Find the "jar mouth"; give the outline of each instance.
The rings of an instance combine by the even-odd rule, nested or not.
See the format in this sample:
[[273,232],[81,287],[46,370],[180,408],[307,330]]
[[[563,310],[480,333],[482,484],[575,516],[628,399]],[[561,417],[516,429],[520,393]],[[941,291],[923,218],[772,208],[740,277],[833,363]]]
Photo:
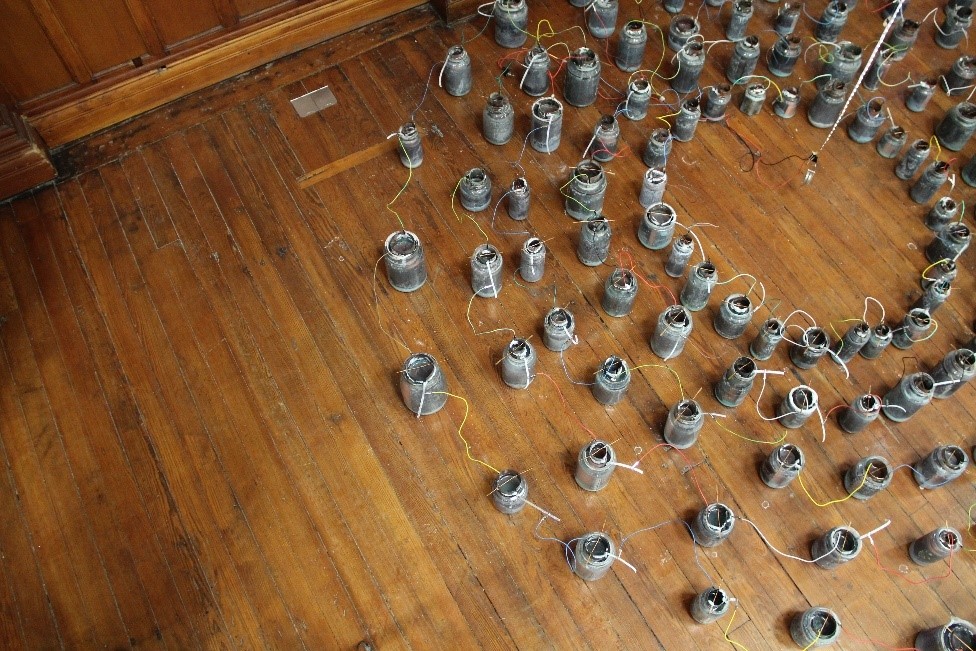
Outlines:
[[693,58],[697,58],[704,54],[704,48],[702,44],[696,41],[693,41],[686,44],[684,50],[689,55]]
[[612,275],[611,284],[619,289],[626,290],[630,290],[636,287],[636,280],[632,272],[626,269],[616,269]]
[[815,328],[811,328],[805,331],[802,339],[805,346],[810,349],[816,349],[814,350],[825,349],[829,344],[829,339],[826,333],[822,328],[817,327]]
[[963,239],[969,238],[970,234],[969,228],[963,224],[956,223],[949,227],[948,232],[953,236],[958,238]]
[[459,45],[449,47],[448,53],[451,58],[459,58],[465,56],[466,52],[463,46]]
[[751,83],[747,88],[746,93],[753,96],[765,96],[766,92],[766,87],[761,83]]
[[401,126],[399,131],[399,135],[406,137],[410,137],[417,134],[417,128],[415,122],[408,122]]
[[576,169],[574,171],[574,176],[586,182],[593,183],[603,176],[603,168],[597,163],[593,161],[584,161],[577,165]]
[[626,379],[629,375],[629,370],[626,361],[616,356],[612,356],[603,363],[600,372],[608,380],[612,382],[618,382]]
[[700,101],[696,98],[692,98],[687,100],[683,103],[682,107],[689,112],[696,113],[700,111]]
[[972,17],[972,9],[965,7],[960,8],[956,9],[956,16],[964,20],[968,19]]
[[420,247],[419,239],[412,233],[408,231],[399,231],[394,233],[387,239],[386,246],[387,254],[395,258],[405,258],[417,252]]
[[592,562],[599,563],[606,563],[612,559],[611,548],[612,550],[612,544],[609,538],[604,534],[591,534],[585,537],[580,543],[585,554]]
[[751,310],[751,301],[747,296],[741,295],[733,295],[727,299],[726,304],[732,313],[738,315],[742,315],[749,314]]
[[648,81],[644,79],[638,79],[631,83],[631,88],[636,92],[643,92],[649,89],[650,85]]
[[874,332],[875,336],[881,339],[886,339],[891,336],[891,328],[886,324],[882,323],[875,327]]
[[599,121],[599,126],[605,129],[611,129],[617,125],[617,119],[612,115],[602,115]]
[[912,311],[909,317],[911,324],[917,328],[922,329],[928,328],[931,324],[931,317],[927,311],[919,309]]
[[956,532],[950,529],[941,529],[937,535],[936,538],[941,547],[947,550],[953,550],[957,549],[960,543],[959,537]]
[[593,441],[585,448],[584,456],[587,461],[594,466],[601,468],[606,466],[613,461],[614,454],[609,444],[603,441]]
[[819,610],[810,618],[811,630],[819,632],[819,640],[825,640],[832,639],[837,636],[839,624],[835,616],[827,610]]
[[753,35],[750,35],[745,37],[743,40],[744,45],[751,49],[758,49],[759,45],[759,40],[757,36]]
[[433,357],[425,353],[417,353],[412,355],[405,361],[403,373],[410,382],[414,384],[424,384],[432,379],[436,371],[436,363]]
[[768,319],[763,326],[763,330],[768,334],[775,336],[782,336],[784,332],[784,326],[782,322],[777,319]]
[[833,543],[837,551],[846,556],[853,555],[860,551],[861,545],[860,536],[852,529],[844,527],[837,529],[831,537]]
[[713,614],[724,612],[729,606],[729,599],[725,592],[719,588],[711,588],[705,592],[705,599],[709,612]]
[[492,107],[496,108],[500,108],[504,107],[510,103],[507,98],[499,92],[492,92],[489,97],[488,102]]
[[487,176],[484,170],[480,168],[475,168],[468,171],[465,177],[468,181],[475,183],[482,183],[486,180]]
[[682,420],[691,421],[701,417],[702,413],[701,409],[698,403],[693,400],[683,400],[676,405],[676,416]]
[[590,68],[595,67],[597,60],[597,55],[593,50],[587,47],[581,47],[575,51],[571,59],[573,61],[581,68]]
[[934,389],[934,380],[930,375],[921,373],[914,375],[911,381],[913,387],[921,394],[930,394]]
[[922,152],[928,152],[930,148],[928,141],[920,141],[915,142],[913,146],[917,151]]
[[673,208],[667,204],[663,203],[659,203],[651,206],[646,210],[646,215],[651,224],[659,228],[663,228],[672,225],[676,222],[676,214]]
[[520,177],[515,179],[512,183],[511,189],[513,193],[519,194],[523,194],[529,189],[529,185],[527,179]]
[[918,22],[911,19],[904,19],[901,25],[901,29],[903,32],[907,32],[911,35],[919,29],[920,25]]
[[509,498],[516,497],[522,490],[524,484],[524,480],[520,473],[512,471],[505,471],[500,473],[496,480],[496,491],[502,495]]
[[847,43],[840,47],[838,55],[849,61],[852,61],[862,56],[863,51],[861,47],[851,43]]
[[869,413],[880,411],[881,406],[881,402],[877,396],[873,394],[867,394],[860,397],[857,403],[861,411]]
[[716,274],[716,269],[713,263],[708,262],[704,262],[699,264],[696,270],[696,274],[702,279],[707,280],[714,278]]
[[877,483],[882,483],[888,480],[891,476],[891,470],[887,461],[880,457],[871,457],[867,460],[870,468],[866,473],[867,478]]
[[755,363],[750,357],[741,357],[733,362],[732,368],[737,375],[745,379],[753,378],[757,372],[757,368]]
[[536,237],[532,237],[527,240],[523,246],[523,250],[533,255],[541,253],[546,249],[543,241]]
[[817,395],[813,389],[805,386],[801,386],[795,388],[790,391],[789,395],[795,407],[800,411],[813,410],[817,404]]
[[556,308],[549,313],[546,318],[546,322],[557,327],[569,328],[573,322],[573,317],[569,312],[562,308]]
[[690,318],[687,312],[683,307],[676,305],[671,305],[665,313],[665,322],[670,326],[681,328],[687,327],[690,322]]
[[697,31],[698,27],[697,21],[692,17],[685,15],[677,16],[672,24],[680,32],[690,32]]
[[960,105],[959,110],[960,114],[967,119],[972,119],[976,118],[976,105],[967,102]]
[[963,468],[966,464],[967,457],[964,451],[957,446],[948,446],[942,450],[942,458],[946,467],[954,471]]
[[780,38],[787,44],[788,48],[792,50],[800,47],[802,43],[800,37],[794,34],[784,36]]
[[862,321],[856,324],[853,329],[855,334],[861,337],[868,335],[870,332],[870,328],[867,323]]
[[876,116],[880,115],[885,105],[885,101],[880,98],[876,98],[867,103],[868,112],[873,116]]
[[641,33],[644,29],[644,25],[639,21],[633,20],[628,22],[625,26],[625,30],[632,35],[636,35]]
[[951,651],[964,651],[968,649],[976,648],[976,632],[971,627],[961,623],[953,623],[946,627],[942,637],[945,648]]
[[562,113],[562,106],[558,100],[550,97],[538,100],[533,106],[533,113],[539,118],[548,121],[554,115]]
[[485,266],[489,266],[499,259],[498,251],[489,245],[485,245],[485,247],[478,250],[475,255],[475,260],[479,263]]
[[508,353],[511,358],[518,360],[523,360],[528,359],[531,355],[531,347],[525,339],[517,338],[512,340],[508,346]]
[[803,455],[799,448],[792,444],[784,444],[777,452],[777,459],[785,469],[798,469],[802,467]]
[[589,231],[594,234],[600,234],[609,231],[609,221],[603,216],[587,221],[585,227]]
[[707,527],[712,530],[721,533],[725,533],[731,530],[734,524],[735,516],[729,507],[720,503],[710,505],[705,508],[704,518],[704,522]]
[[895,138],[900,139],[906,135],[905,129],[899,126],[895,126],[890,129],[889,133]]

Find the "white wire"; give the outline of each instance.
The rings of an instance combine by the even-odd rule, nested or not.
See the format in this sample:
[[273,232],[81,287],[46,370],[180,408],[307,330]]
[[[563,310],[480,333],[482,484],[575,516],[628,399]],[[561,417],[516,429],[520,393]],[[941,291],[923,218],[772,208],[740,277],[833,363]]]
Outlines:
[[748,519],[740,516],[738,519],[751,525],[769,549],[778,555],[805,563],[816,563],[832,554],[838,547],[840,543],[839,538],[829,550],[820,556],[814,559],[806,559],[780,551],[770,543],[766,536],[762,532],[755,523]]
[[[870,55],[840,112],[840,116],[834,123],[825,139],[818,150],[814,154],[818,157],[836,131],[863,82],[872,64],[879,54],[885,39],[894,26],[895,20],[889,20],[885,26],[879,39],[877,44]],[[894,14],[896,16],[901,13],[908,0],[899,0]]]

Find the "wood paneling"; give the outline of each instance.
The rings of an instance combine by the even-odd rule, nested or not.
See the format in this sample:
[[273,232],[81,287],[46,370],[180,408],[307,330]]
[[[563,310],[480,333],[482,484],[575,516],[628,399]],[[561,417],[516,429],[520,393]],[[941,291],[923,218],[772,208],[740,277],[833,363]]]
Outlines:
[[[51,5],[51,21],[60,21],[67,43],[55,42],[55,47],[76,48],[87,65],[92,78],[102,76],[119,67],[132,68],[132,59],[142,56],[147,50],[134,23],[124,0],[102,0],[80,3],[73,0],[30,0],[37,6]],[[84,78],[75,80],[84,85],[92,80]]]
[[474,14],[478,6],[485,3],[475,0],[432,0],[432,4],[436,7],[442,18],[449,23],[453,23]]
[[[550,156],[523,147],[532,99],[518,90],[518,77],[496,77],[507,55],[488,34],[465,43],[473,62],[473,91],[453,98],[427,79],[446,49],[472,30],[439,26],[425,7],[179,100],[68,148],[76,175],[0,208],[0,504],[0,643],[5,648],[95,647],[349,649],[367,637],[380,649],[639,648],[709,651],[737,645],[755,651],[791,648],[788,619],[810,605],[830,606],[841,614],[841,649],[911,648],[916,631],[976,612],[976,568],[971,551],[921,569],[908,561],[907,543],[944,522],[965,531],[975,496],[973,472],[938,490],[919,491],[907,467],[898,467],[890,487],[867,502],[849,499],[818,508],[796,483],[776,491],[761,484],[756,467],[785,431],[768,419],[787,390],[802,381],[819,391],[824,412],[868,390],[883,392],[914,367],[928,368],[974,333],[976,256],[969,250],[959,259],[960,275],[932,338],[874,360],[855,358],[846,370],[826,359],[809,371],[792,366],[785,343],[762,368],[777,371],[736,410],[719,406],[710,387],[769,315],[804,310],[829,330],[861,316],[867,294],[882,300],[894,325],[920,292],[926,213],[871,145],[855,145],[840,128],[824,150],[813,183],[803,185],[804,159],[827,135],[804,119],[814,89],[804,84],[804,106],[791,122],[765,109],[752,119],[731,107],[725,123],[701,122],[692,141],[673,144],[666,197],[683,223],[712,222],[696,231],[722,279],[682,355],[662,367],[636,369],[625,400],[608,409],[595,401],[586,383],[607,355],[623,355],[634,365],[661,364],[646,344],[658,315],[685,283],[662,273],[667,251],[649,251],[636,240],[642,148],[650,131],[670,119],[669,92],[642,122],[621,122],[622,155],[607,164],[609,188],[604,211],[613,221],[612,257],[603,266],[585,267],[575,255],[580,224],[565,216],[562,190],[601,115],[617,109],[628,74],[606,64],[602,96],[589,108],[566,107],[561,146]],[[901,424],[882,419],[858,435],[842,434],[834,417],[784,434],[806,452],[805,485],[820,502],[844,497],[841,474],[861,456],[880,453],[896,465],[913,463],[939,442],[974,447],[975,387],[971,384]],[[864,533],[889,520],[856,560],[831,572],[773,553],[742,518],[728,541],[712,549],[697,548],[681,523],[717,498],[760,527],[779,550],[809,560],[809,542],[830,527],[848,522]],[[451,197],[460,176],[475,165],[489,170],[497,202],[515,174],[525,174],[534,192],[528,221],[513,223],[503,209],[467,215]],[[452,398],[441,412],[418,419],[404,408],[396,384],[406,349],[431,352],[442,364]],[[396,293],[383,276],[382,241],[401,224],[424,241],[430,280],[417,293]],[[571,574],[561,542],[597,528],[616,538],[659,524],[627,540],[610,575],[589,585]],[[605,490],[585,494],[572,479],[576,454],[594,435],[613,442],[624,464],[643,456],[639,474],[619,467]],[[725,341],[711,326],[720,300],[751,285],[740,273],[755,274],[769,293],[743,338]],[[503,517],[490,503],[491,472],[470,459],[526,471],[532,501],[562,518],[542,521],[534,509]],[[681,453],[660,447],[664,416],[681,395],[693,396],[712,414],[695,446]],[[502,384],[496,364],[511,327],[537,344],[539,374],[526,391]],[[607,318],[600,305],[605,278],[617,264],[632,266],[647,280],[629,317]],[[498,299],[472,299],[468,256],[488,238],[505,256],[503,288]],[[515,137],[503,146],[488,145],[481,136],[481,108],[501,83],[517,110]],[[925,137],[955,99],[940,95],[919,115],[904,109],[901,86],[877,90],[912,137]],[[576,314],[579,343],[560,356],[538,344],[542,316],[557,302]],[[736,596],[736,616],[700,627],[687,614],[691,596],[714,583]],[[387,135],[410,118],[424,134],[425,163],[409,173],[387,147]],[[543,237],[549,250],[544,278],[536,287],[512,278],[525,233]],[[576,47],[581,13],[562,0],[536,0],[531,11]],[[886,79],[930,75],[956,56],[924,40]],[[320,114],[300,120],[288,100],[327,83],[340,101]],[[844,35],[864,44],[878,37],[880,22],[867,10],[854,16]],[[701,84],[720,82],[730,47],[713,47]],[[643,63],[671,76],[670,53],[655,44]],[[789,84],[816,76],[821,63],[800,61]],[[976,190],[959,182],[943,191],[972,206]],[[702,13],[706,40],[720,40],[724,25]],[[306,188],[300,179],[327,165],[329,177]],[[642,4],[645,20],[667,22],[663,8]],[[777,7],[763,3],[753,21],[769,20]],[[976,150],[975,141],[957,155],[954,170]],[[620,20],[639,17],[637,5],[627,5]]]
[[42,97],[71,85],[74,80],[28,4],[27,0],[0,0],[0,12],[4,18],[0,22],[0,83],[11,96],[10,100],[21,102],[29,99]]
[[0,84],[4,98],[32,122],[49,147],[57,146],[317,42],[409,8],[424,4],[425,0],[311,0],[250,0],[238,3],[227,0],[97,0],[81,3],[70,0],[0,0],[4,20],[0,26]]
[[184,0],[141,0],[147,11],[153,18],[159,34],[167,50],[179,43],[202,35],[213,30],[218,30],[224,26],[215,2],[197,2],[188,7]]
[[288,4],[288,0],[234,0],[233,4],[238,10],[241,19],[245,19],[255,14]]

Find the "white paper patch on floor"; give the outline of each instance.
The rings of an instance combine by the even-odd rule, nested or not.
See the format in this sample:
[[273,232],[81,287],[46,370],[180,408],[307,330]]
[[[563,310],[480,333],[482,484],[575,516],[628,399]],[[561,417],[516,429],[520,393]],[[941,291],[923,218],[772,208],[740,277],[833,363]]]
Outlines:
[[333,92],[327,85],[318,89],[292,99],[291,103],[300,117],[304,118],[336,104],[337,100]]

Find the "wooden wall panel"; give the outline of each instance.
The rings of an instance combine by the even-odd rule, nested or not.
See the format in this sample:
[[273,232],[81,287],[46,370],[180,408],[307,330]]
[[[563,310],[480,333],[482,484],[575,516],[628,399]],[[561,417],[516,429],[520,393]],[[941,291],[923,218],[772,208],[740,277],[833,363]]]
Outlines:
[[214,30],[222,29],[223,25],[215,4],[209,0],[194,0],[190,2],[186,0],[141,0],[152,17],[167,51],[175,45]]
[[3,18],[0,22],[0,80],[6,91],[18,101],[44,95],[72,84],[71,75],[46,36],[42,27],[32,12],[27,0],[0,0],[0,14]]
[[235,0],[234,3],[238,9],[240,17],[243,20],[257,13],[285,5],[291,5],[296,4],[296,0]]
[[132,60],[147,53],[147,49],[131,16],[124,0],[100,0],[81,3],[74,0],[34,0],[35,4],[50,3],[68,36],[88,65],[93,76],[97,77],[121,65],[132,67]]

